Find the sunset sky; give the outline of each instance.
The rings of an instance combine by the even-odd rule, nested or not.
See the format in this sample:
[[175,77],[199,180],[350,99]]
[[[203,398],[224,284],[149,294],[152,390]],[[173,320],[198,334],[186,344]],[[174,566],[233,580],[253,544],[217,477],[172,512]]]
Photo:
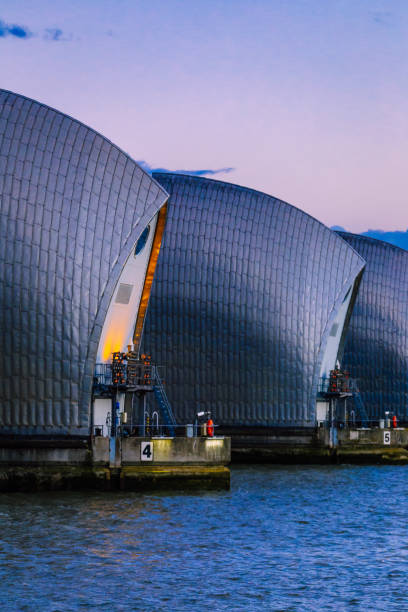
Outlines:
[[339,225],[358,233],[370,228],[404,232],[408,228],[406,198],[408,146],[408,2],[404,0],[186,0],[0,0],[0,86],[36,99],[77,118],[102,133],[136,159],[153,168],[193,171],[219,171],[210,176],[258,189],[294,204],[330,226]]

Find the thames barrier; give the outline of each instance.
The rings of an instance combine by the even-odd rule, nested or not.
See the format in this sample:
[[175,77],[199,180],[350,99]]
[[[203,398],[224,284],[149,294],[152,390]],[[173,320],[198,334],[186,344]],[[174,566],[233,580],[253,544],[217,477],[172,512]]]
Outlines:
[[270,195],[219,181],[171,173],[149,174],[115,145],[79,121],[24,96],[0,90],[1,275],[0,280],[0,435],[1,489],[88,487],[134,489],[177,485],[228,488],[230,459],[243,462],[313,463],[358,462],[407,463],[408,457],[407,299],[407,252],[376,240],[333,231],[299,209]]

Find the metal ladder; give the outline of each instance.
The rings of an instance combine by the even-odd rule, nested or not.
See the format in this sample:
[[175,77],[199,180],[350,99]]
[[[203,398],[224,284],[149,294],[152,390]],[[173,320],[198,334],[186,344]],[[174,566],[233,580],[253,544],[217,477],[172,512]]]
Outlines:
[[159,374],[156,365],[155,367],[154,377],[155,383],[153,387],[154,393],[160,409],[163,420],[168,429],[170,436],[175,437],[175,427],[176,423],[172,409]]

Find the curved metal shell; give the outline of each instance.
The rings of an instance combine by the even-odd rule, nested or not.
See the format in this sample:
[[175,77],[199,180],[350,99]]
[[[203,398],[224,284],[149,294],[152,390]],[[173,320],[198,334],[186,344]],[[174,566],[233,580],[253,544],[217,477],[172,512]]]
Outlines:
[[345,345],[343,364],[350,372],[350,376],[357,379],[363,402],[370,419],[384,418],[384,411],[389,411],[403,421],[408,421],[408,252],[400,248],[376,239],[342,232],[339,235],[363,256],[367,263],[350,323]]
[[167,199],[165,191],[131,159],[114,145],[93,130],[65,115],[37,102],[0,89],[0,339],[0,424],[2,433],[51,434],[89,434],[89,408],[96,350],[110,300],[124,263],[141,232]]
[[164,376],[169,397],[180,422],[191,421],[198,410],[211,410],[219,423],[226,425],[308,426],[315,424],[315,405],[320,366],[327,338],[339,308],[364,265],[362,258],[333,232],[311,217],[290,205],[267,195],[245,188],[212,180],[171,174],[154,174],[156,178],[170,194],[166,230],[152,292],[146,323],[144,344],[154,361],[165,366]]

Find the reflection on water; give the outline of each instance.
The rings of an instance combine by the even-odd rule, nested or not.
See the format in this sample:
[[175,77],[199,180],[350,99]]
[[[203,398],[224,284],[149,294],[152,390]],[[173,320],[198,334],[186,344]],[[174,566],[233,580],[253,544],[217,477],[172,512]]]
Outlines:
[[0,497],[0,605],[2,610],[52,611],[87,610],[266,610],[306,611],[318,610],[408,610],[407,586],[408,582],[408,472],[406,467],[362,467],[350,466],[300,467],[252,466],[233,469],[231,492],[192,494],[80,493],[4,494]]

